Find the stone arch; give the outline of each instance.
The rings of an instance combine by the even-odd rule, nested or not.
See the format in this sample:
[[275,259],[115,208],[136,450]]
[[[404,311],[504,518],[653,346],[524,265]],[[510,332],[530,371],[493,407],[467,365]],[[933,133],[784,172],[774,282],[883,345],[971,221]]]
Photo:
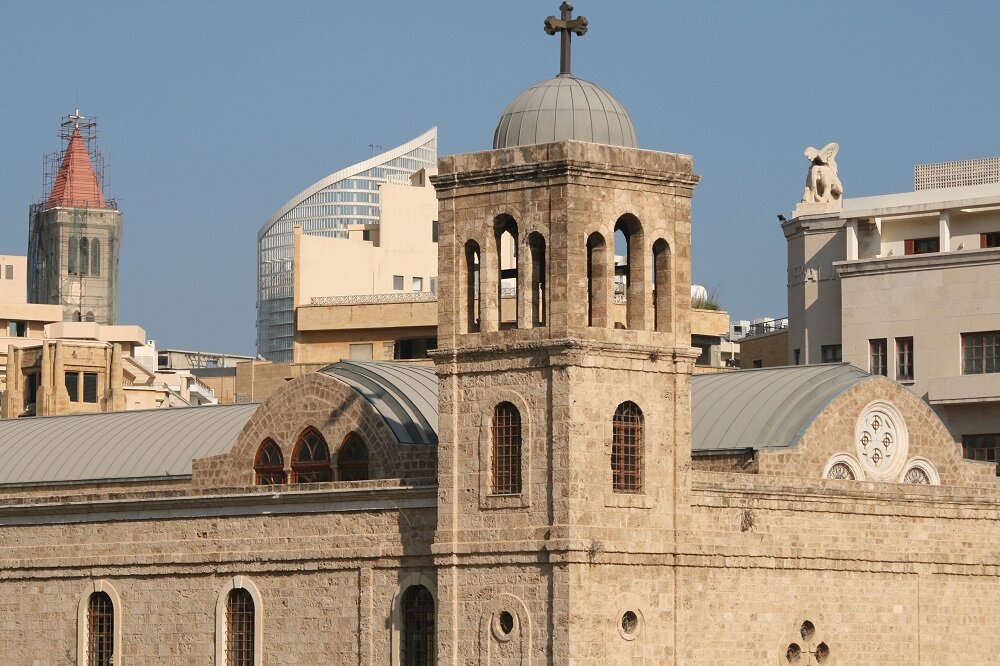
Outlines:
[[595,231],[586,238],[586,248],[587,262],[586,269],[587,291],[587,326],[605,328],[609,327],[611,319],[611,297],[613,281],[610,277],[612,270],[609,265],[613,263],[613,250],[609,250],[606,238],[603,233]]
[[227,579],[218,592],[215,613],[215,666],[225,666],[226,662],[227,622],[227,603],[230,592],[237,589],[243,589],[249,593],[254,605],[254,656],[253,660],[254,666],[261,666],[263,662],[263,643],[262,638],[264,609],[261,595],[259,590],[252,580],[245,576],[238,575]]
[[[531,482],[531,465],[534,418],[527,401],[520,393],[507,389],[490,391],[488,399],[483,400],[481,404],[488,405],[488,413],[484,413],[481,418],[479,438],[480,507],[485,508],[508,508],[530,506]],[[491,470],[493,435],[492,420],[494,407],[503,403],[511,403],[520,415],[521,439],[520,461],[521,471],[521,492],[516,495],[493,495],[491,491]]]
[[[520,323],[520,314],[523,310],[521,299],[523,292],[519,268],[520,240],[518,224],[514,217],[507,213],[496,216],[493,220],[494,248],[496,267],[497,320],[500,328],[518,328]],[[512,297],[508,292],[513,289]]]
[[461,295],[460,300],[464,305],[464,332],[470,333],[479,332],[481,328],[480,309],[482,301],[482,259],[481,246],[477,241],[470,239],[464,244],[464,275],[460,282]]
[[[436,616],[439,617],[440,605],[436,583],[434,576],[423,572],[408,572],[400,577],[398,588],[393,598],[390,613],[390,643],[391,661],[393,665],[400,664],[400,657],[403,622],[402,601],[407,591],[412,587],[421,586],[427,589],[433,598],[435,606]],[[435,634],[437,634],[439,623],[435,621]]]
[[[479,622],[480,662],[484,666],[512,666],[530,663],[532,652],[532,618],[524,602],[517,596],[507,593],[501,593],[483,604]],[[503,613],[508,615],[510,622],[508,631],[504,620]]]
[[523,274],[527,284],[523,291],[526,295],[526,303],[523,309],[526,315],[525,327],[538,327],[547,325],[548,303],[546,241],[544,235],[536,230],[527,234],[526,243],[527,250],[523,254],[527,260]]
[[420,444],[401,444],[373,406],[350,386],[319,371],[287,382],[261,406],[246,423],[227,457],[227,463],[213,466],[214,475],[198,480],[199,485],[251,485],[254,481],[253,466],[258,447],[263,440],[270,437],[279,445],[286,463],[291,460],[292,450],[300,433],[307,427],[315,427],[328,442],[343,442],[349,433],[354,432],[363,439],[369,452],[369,479],[430,477],[434,475],[437,447]]
[[674,281],[672,272],[673,264],[670,245],[664,238],[658,238],[652,246],[653,303],[654,330],[667,333],[672,332],[673,318],[673,299]]
[[100,579],[89,582],[82,591],[78,609],[77,640],[77,666],[87,666],[88,662],[89,619],[88,615],[90,598],[94,593],[105,593],[111,600],[113,612],[113,645],[112,656],[119,659],[123,656],[121,651],[122,643],[122,606],[121,599],[114,585],[108,579]]
[[645,320],[647,308],[646,303],[647,297],[645,256],[643,228],[639,219],[633,213],[625,213],[616,220],[614,227],[616,240],[619,234],[624,238],[626,249],[624,264],[615,266],[614,275],[621,282],[626,301],[625,328],[643,331],[647,327]]

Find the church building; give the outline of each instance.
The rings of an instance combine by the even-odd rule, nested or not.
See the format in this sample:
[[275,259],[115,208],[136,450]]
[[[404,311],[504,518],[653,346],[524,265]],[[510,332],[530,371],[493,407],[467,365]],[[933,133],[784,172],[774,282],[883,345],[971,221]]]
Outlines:
[[[890,665],[991,663],[1000,651],[1000,501],[992,464],[967,461],[941,421],[920,398],[892,381],[840,363],[691,376],[698,351],[690,346],[691,201],[698,179],[690,156],[639,148],[630,116],[609,92],[570,73],[570,38],[585,34],[588,23],[566,3],[544,26],[563,40],[560,74],[525,91],[501,114],[491,150],[443,157],[432,180],[439,200],[439,333],[433,368],[402,363],[349,361],[291,380],[263,404],[0,420],[0,663],[32,666],[135,664],[242,666],[313,664],[498,666],[666,664]],[[515,319],[500,317],[503,284],[514,284]],[[616,282],[625,285],[624,322],[612,315]],[[626,238],[626,262],[615,266],[615,234]],[[516,262],[499,251],[507,241],[516,245]]]

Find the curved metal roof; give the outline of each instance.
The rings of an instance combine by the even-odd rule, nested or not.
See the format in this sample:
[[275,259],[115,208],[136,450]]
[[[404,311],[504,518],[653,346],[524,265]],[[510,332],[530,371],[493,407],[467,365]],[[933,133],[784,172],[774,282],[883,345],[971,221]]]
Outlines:
[[794,447],[809,426],[831,401],[854,385],[873,378],[868,374],[846,363],[745,370],[701,375],[692,377],[692,452],[724,451],[747,449],[778,449]]
[[635,148],[637,144],[634,126],[626,110],[611,94],[595,84],[569,75],[561,75],[533,85],[515,98],[504,111],[496,128],[493,145],[494,149],[564,140],[573,140]]
[[437,445],[438,441],[438,388],[437,377],[433,367],[402,363],[342,361],[319,371],[343,382],[357,391],[376,409],[401,443]]
[[0,484],[64,483],[142,478],[164,478],[190,476],[194,459],[223,453],[229,450],[247,421],[257,409],[257,404],[162,409],[0,420]]
[[271,227],[287,213],[309,197],[333,183],[349,178],[406,154],[433,139],[437,139],[437,126],[431,129],[408,142],[390,150],[353,165],[337,171],[314,183],[289,200],[275,212],[273,216],[258,230],[258,243]]

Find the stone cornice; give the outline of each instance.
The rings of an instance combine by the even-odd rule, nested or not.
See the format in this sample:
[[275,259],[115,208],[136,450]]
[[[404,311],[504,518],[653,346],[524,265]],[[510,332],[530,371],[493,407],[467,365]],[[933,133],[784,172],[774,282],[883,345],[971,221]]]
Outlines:
[[612,164],[597,163],[567,159],[556,160],[440,174],[431,177],[431,181],[439,194],[462,188],[517,182],[530,183],[536,187],[551,187],[550,180],[562,178],[576,180],[591,178],[666,187],[681,188],[689,197],[700,178],[697,174],[672,171],[659,172],[642,168],[633,168]]
[[397,486],[395,487],[276,491],[221,494],[175,495],[144,497],[126,496],[109,499],[86,499],[63,501],[43,498],[27,503],[0,503],[0,526],[173,519],[184,518],[327,513],[433,508],[437,505],[437,486]]
[[622,358],[653,360],[670,360],[679,361],[696,359],[701,351],[689,346],[673,347],[636,343],[620,343],[580,338],[546,338],[537,340],[527,340],[451,348],[440,347],[428,353],[438,366],[452,362],[468,362],[491,361],[501,357],[508,358],[540,352],[547,352],[554,356],[568,355],[577,352]]
[[833,265],[841,278],[892,273],[967,267],[978,267],[990,264],[1000,264],[1000,248],[991,248],[961,251],[933,253],[874,258],[834,262]]

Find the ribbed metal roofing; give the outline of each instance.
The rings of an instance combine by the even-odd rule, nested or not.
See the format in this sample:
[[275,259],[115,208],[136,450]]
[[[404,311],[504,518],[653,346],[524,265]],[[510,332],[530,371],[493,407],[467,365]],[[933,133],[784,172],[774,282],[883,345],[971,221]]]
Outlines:
[[438,441],[437,431],[438,419],[438,386],[436,374],[432,367],[401,363],[342,361],[319,371],[348,384],[364,397],[379,413],[401,443],[437,445]]
[[637,144],[634,126],[624,107],[609,93],[593,83],[567,75],[561,75],[532,86],[516,97],[504,111],[496,129],[493,144],[494,149],[564,140],[572,140],[635,148]]
[[747,449],[777,449],[794,447],[810,424],[831,401],[851,387],[872,377],[847,363],[747,370],[701,375],[692,377],[692,449],[694,453]]
[[244,425],[257,408],[257,404],[162,409],[0,420],[0,484],[56,483],[143,478],[165,478],[191,475],[193,459],[224,453],[230,449]]

